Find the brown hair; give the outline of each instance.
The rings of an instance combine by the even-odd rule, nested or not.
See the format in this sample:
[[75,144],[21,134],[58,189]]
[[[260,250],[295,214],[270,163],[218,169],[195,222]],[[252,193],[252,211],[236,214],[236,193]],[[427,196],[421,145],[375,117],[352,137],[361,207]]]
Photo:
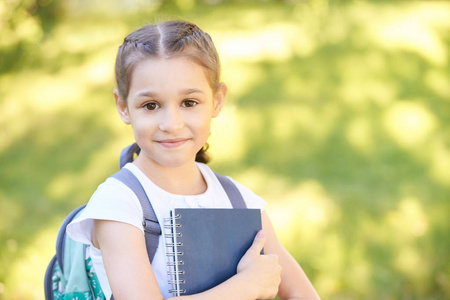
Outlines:
[[[181,56],[187,57],[195,62],[204,68],[205,74],[213,92],[217,91],[220,81],[220,63],[218,53],[210,36],[196,25],[186,21],[168,21],[163,23],[147,25],[142,27],[128,35],[124,40],[123,44],[119,48],[116,60],[115,69],[115,76],[119,94],[123,99],[127,99],[133,72],[137,64],[142,61],[151,58],[169,58]],[[208,148],[208,143],[198,151],[196,157],[196,161],[206,163],[210,160],[206,152]]]

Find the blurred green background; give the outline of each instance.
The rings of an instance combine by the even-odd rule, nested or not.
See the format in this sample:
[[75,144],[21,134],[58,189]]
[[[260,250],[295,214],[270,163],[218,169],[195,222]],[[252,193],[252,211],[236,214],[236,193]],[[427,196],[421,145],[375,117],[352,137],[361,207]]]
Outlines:
[[212,167],[243,182],[268,201],[268,209],[281,240],[303,267],[323,299],[450,299],[450,291],[450,3],[423,1],[277,1],[177,0],[169,1],[133,0],[7,0],[0,3],[0,299],[43,299],[43,274],[52,255],[58,226],[71,209],[86,202],[98,184],[118,169],[118,154],[122,148],[132,142],[132,131],[120,122],[111,93],[114,88],[113,67],[115,54],[125,35],[144,24],[177,18],[193,21],[213,36],[222,58],[223,79],[229,86],[228,102],[221,116],[214,121],[211,139]]

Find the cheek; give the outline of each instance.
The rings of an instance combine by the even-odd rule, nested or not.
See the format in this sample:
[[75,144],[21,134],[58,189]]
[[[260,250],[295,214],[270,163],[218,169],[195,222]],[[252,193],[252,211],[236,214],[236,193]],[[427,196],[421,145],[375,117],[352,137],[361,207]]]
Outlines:
[[211,117],[210,117],[205,114],[204,115],[195,117],[193,118],[192,119],[190,123],[199,131],[203,132],[208,135],[209,135],[210,128],[211,122]]
[[196,139],[196,143],[201,147],[205,144],[210,134],[210,119],[204,118],[203,116],[199,116],[196,118],[192,118],[189,122],[185,124],[187,128],[195,138]]
[[155,119],[146,117],[148,118],[137,118],[132,120],[132,124],[133,130],[135,133],[135,135],[139,135],[139,136],[151,134],[158,126]]

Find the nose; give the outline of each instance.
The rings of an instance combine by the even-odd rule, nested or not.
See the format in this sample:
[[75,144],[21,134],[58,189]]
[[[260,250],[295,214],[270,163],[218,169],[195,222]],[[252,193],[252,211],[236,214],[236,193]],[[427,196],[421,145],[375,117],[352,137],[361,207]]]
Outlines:
[[170,133],[175,132],[181,129],[184,125],[184,123],[181,115],[179,110],[177,108],[173,107],[167,107],[164,111],[162,118],[159,125],[159,128],[161,131],[170,132]]

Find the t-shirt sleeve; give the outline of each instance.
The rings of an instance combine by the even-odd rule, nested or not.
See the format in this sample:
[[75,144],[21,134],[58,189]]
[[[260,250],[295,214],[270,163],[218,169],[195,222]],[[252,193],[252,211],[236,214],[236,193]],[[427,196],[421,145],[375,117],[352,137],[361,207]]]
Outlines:
[[242,195],[248,208],[261,209],[259,210],[263,211],[267,203],[263,198],[257,195],[252,191],[248,188],[241,184],[235,180],[229,177],[236,186]]
[[105,182],[100,185],[89,201],[86,207],[80,215],[68,225],[66,231],[69,236],[74,240],[82,243],[91,245],[91,236],[94,220],[105,220],[116,221],[126,223],[134,226],[141,230],[143,234],[142,219],[143,214],[141,206],[135,194],[126,186],[121,182],[113,178],[108,178]]

